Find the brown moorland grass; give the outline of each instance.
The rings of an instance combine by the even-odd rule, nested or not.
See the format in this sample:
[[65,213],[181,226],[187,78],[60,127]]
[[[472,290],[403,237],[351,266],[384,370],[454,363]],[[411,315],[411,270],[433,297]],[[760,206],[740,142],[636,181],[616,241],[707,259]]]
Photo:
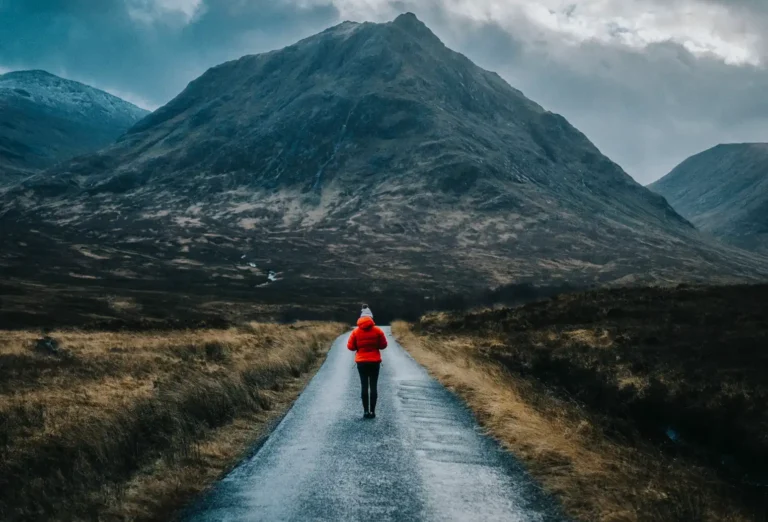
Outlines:
[[767,286],[700,288],[648,288],[608,290],[574,294],[516,308],[462,313],[429,313],[416,324],[396,323],[392,330],[405,347],[442,382],[462,396],[489,432],[524,461],[533,475],[561,499],[568,513],[583,521],[719,521],[766,520],[768,500],[761,470],[765,470],[768,382],[768,298]]
[[168,520],[174,511],[232,466],[291,402],[345,326],[337,323],[298,323],[291,325],[251,323],[226,329],[144,332],[99,332],[55,331],[49,334],[56,344],[38,344],[39,334],[31,331],[0,331],[0,520],[10,522],[32,520]]

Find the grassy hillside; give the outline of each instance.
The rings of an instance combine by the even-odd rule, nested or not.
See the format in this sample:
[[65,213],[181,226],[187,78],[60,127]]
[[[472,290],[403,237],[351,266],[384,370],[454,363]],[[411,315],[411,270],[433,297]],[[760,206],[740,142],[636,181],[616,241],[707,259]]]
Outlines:
[[299,323],[288,326],[252,323],[236,328],[146,332],[103,332],[53,331],[47,339],[32,331],[0,331],[0,521],[74,520],[151,521],[168,520],[172,512],[241,458],[259,437],[266,425],[288,407],[344,325],[333,323]]
[[712,234],[725,242],[764,254],[768,253],[768,143],[735,143],[719,145],[687,159],[665,176],[647,187],[666,198],[674,209],[704,232]]
[[562,497],[570,512],[584,520],[765,520],[768,504],[765,485],[768,460],[768,413],[764,407],[768,398],[768,286],[755,286],[663,289],[659,288],[618,289],[572,294],[516,308],[424,316],[410,331],[403,323],[396,328],[407,348],[441,380],[459,391],[496,436],[525,460],[543,483]]

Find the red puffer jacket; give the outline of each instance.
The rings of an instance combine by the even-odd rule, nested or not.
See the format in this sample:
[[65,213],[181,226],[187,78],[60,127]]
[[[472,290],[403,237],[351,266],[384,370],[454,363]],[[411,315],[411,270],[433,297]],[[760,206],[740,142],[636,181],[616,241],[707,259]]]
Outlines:
[[348,349],[357,352],[355,358],[355,363],[372,362],[382,362],[380,350],[385,349],[388,345],[386,337],[383,331],[376,325],[371,317],[361,317],[357,323],[358,327],[353,331],[349,338],[347,345]]

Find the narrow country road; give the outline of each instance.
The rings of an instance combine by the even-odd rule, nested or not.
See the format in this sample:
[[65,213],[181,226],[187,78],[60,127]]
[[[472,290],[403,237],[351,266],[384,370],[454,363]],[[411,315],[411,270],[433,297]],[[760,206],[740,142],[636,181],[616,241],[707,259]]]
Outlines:
[[391,345],[383,353],[376,420],[363,420],[358,378],[351,353],[345,347],[348,334],[337,339],[323,366],[260,450],[228,475],[211,492],[194,504],[183,518],[184,522],[307,521],[547,521],[562,520],[553,501],[541,493],[518,463],[481,432],[469,411],[393,341],[389,328],[385,329]]

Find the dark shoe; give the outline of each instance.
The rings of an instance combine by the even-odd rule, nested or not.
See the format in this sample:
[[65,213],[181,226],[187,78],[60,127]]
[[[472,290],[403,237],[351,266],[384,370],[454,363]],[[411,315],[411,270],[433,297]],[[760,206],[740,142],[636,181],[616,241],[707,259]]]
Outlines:
[[372,412],[369,414],[369,418],[373,419],[373,418],[377,417],[376,416],[374,412]]
[[372,418],[371,414],[369,412],[365,412],[363,416],[364,419],[367,419]]

